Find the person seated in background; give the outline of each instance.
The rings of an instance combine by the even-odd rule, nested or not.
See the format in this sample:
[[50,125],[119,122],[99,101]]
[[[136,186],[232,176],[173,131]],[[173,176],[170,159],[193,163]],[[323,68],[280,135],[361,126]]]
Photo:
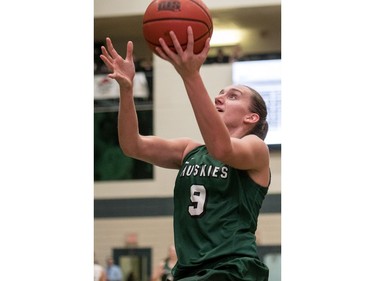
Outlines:
[[123,281],[123,276],[121,268],[118,265],[114,264],[114,261],[112,257],[108,257],[107,260],[107,267],[106,269],[107,281]]

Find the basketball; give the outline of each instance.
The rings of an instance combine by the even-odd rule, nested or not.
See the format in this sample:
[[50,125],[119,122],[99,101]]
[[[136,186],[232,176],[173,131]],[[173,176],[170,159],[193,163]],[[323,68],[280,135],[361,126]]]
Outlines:
[[188,38],[187,35],[187,27],[192,26],[194,37],[194,53],[199,53],[203,50],[207,38],[212,36],[213,28],[212,17],[208,8],[201,0],[179,0],[175,1],[167,0],[153,0],[146,9],[143,18],[143,36],[151,50],[156,54],[155,47],[161,47],[159,43],[159,38],[163,38],[170,49],[176,52],[169,34],[171,30],[175,33],[180,43],[183,50],[186,50]]

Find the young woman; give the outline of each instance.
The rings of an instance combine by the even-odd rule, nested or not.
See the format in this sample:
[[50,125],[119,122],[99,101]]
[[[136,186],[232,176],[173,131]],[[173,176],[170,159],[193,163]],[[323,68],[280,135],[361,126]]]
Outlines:
[[133,79],[135,74],[133,58],[133,43],[128,41],[125,61],[114,49],[110,39],[106,39],[107,49],[103,45],[101,58],[112,72],[109,77],[116,80],[120,86],[120,101],[118,119],[118,130],[120,146],[126,155],[166,168],[179,169],[174,188],[174,237],[178,260],[173,272],[174,281],[233,280],[268,280],[268,268],[258,259],[255,234],[259,212],[270,183],[269,150],[264,141],[268,130],[266,106],[261,96],[252,88],[242,85],[231,85],[221,90],[212,104],[199,72],[207,56],[210,47],[208,39],[202,53],[194,54],[193,49],[194,41],[192,27],[187,28],[188,40],[187,48],[183,51],[175,34],[169,32],[176,50],[176,54],[160,39],[161,48],[156,48],[159,56],[172,64],[182,79],[204,142],[203,144],[189,138],[163,139],[156,136],[143,136],[139,134],[137,117],[133,97]]

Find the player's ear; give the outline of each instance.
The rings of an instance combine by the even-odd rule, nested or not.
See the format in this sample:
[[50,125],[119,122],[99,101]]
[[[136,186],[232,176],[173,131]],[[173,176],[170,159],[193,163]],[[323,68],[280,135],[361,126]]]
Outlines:
[[251,113],[247,114],[244,118],[244,122],[248,124],[254,124],[258,122],[260,118],[258,114],[256,113]]

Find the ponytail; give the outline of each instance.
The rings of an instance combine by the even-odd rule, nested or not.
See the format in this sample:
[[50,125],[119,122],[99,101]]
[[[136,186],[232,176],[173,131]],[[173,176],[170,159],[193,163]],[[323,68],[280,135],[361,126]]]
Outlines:
[[268,123],[265,119],[263,122],[259,121],[259,122],[251,132],[251,134],[255,134],[256,135],[263,140],[265,140],[266,137],[268,132]]
[[269,128],[267,120],[266,121],[267,115],[267,108],[265,102],[263,98],[257,91],[252,88],[245,86],[249,89],[252,94],[251,97],[251,106],[250,111],[258,114],[259,116],[259,120],[257,124],[255,126],[250,133],[256,135],[263,140],[266,138],[268,132],[268,128]]

